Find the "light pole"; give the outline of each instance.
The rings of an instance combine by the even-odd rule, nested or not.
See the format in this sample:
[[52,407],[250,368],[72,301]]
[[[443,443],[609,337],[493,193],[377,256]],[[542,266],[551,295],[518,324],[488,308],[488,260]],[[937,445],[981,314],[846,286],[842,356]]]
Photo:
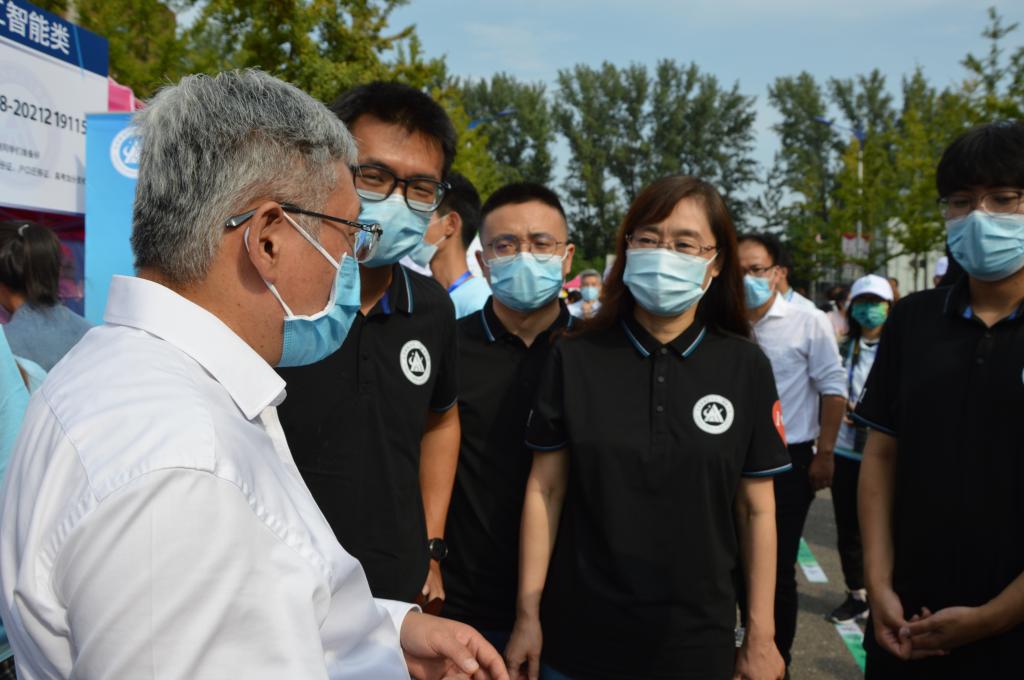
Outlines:
[[862,255],[863,220],[864,204],[863,164],[864,146],[866,138],[866,133],[860,126],[854,127],[845,126],[822,116],[817,116],[813,119],[819,123],[835,129],[846,131],[853,134],[858,141],[857,163],[858,194],[860,205],[856,227],[856,244],[858,256]]
[[491,115],[487,115],[475,118],[469,121],[467,125],[467,130],[473,130],[485,123],[493,121],[499,118],[509,116],[515,114],[517,110],[513,107],[501,110]]

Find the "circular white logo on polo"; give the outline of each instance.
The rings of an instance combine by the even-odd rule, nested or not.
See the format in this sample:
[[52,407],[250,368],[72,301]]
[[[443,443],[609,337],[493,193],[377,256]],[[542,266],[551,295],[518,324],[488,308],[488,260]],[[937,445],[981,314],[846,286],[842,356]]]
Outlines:
[[403,373],[409,381],[416,385],[423,385],[429,380],[431,368],[430,356],[425,346],[419,340],[411,340],[402,347],[400,354],[400,363]]
[[110,152],[111,161],[115,169],[124,176],[130,179],[137,179],[141,147],[141,139],[138,134],[135,127],[127,127],[117,134],[111,143]]
[[722,434],[730,428],[734,419],[734,408],[730,401],[724,397],[712,394],[699,399],[693,408],[693,417],[696,425],[702,430],[710,434]]

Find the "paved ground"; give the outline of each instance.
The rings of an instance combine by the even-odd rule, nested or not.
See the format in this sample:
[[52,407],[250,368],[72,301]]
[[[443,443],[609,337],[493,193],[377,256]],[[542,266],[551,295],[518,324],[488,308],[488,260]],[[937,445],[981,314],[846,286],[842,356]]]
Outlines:
[[838,555],[835,547],[836,531],[830,494],[826,491],[819,493],[811,508],[804,534],[805,540],[828,578],[828,583],[808,583],[801,568],[797,568],[800,608],[796,641],[794,647],[791,680],[863,680],[863,674],[833,624],[826,621],[824,617],[845,598],[845,590]]

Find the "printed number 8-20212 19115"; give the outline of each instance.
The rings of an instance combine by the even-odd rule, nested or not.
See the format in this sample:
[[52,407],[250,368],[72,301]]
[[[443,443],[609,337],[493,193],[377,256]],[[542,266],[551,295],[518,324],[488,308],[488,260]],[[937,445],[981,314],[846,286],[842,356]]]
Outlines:
[[86,134],[86,121],[81,118],[45,107],[40,106],[0,94],[0,114],[10,113],[15,116],[31,121],[65,130],[82,134]]

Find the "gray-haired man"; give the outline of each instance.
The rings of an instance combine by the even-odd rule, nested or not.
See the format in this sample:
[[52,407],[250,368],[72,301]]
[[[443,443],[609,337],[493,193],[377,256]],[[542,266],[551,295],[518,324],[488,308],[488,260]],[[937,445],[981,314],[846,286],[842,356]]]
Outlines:
[[54,371],[31,403],[12,459],[0,510],[0,612],[15,652],[19,676],[30,678],[409,678],[437,678],[457,672],[507,678],[497,653],[471,628],[411,611],[410,605],[372,599],[361,565],[340,547],[297,472],[276,415],[285,387],[271,366],[309,363],[340,346],[360,302],[354,259],[370,255],[378,235],[371,226],[353,222],[360,208],[348,167],[355,159],[355,144],[344,127],[326,108],[295,88],[258,71],[188,77],[161,92],[138,117],[143,143],[131,238],[139,277],[116,277],[111,287],[104,325],[90,332]]

